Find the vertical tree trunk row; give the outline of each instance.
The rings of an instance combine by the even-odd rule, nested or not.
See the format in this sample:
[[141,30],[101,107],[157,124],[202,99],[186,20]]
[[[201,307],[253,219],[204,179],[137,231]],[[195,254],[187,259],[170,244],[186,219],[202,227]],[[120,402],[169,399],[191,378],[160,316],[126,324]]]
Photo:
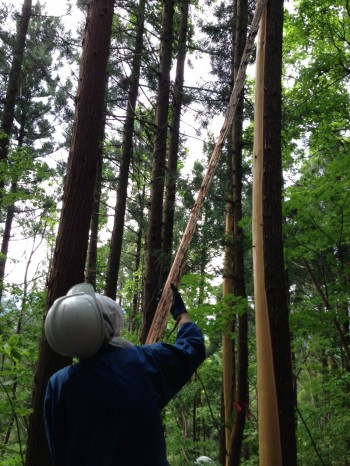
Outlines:
[[133,60],[131,74],[125,123],[124,124],[121,160],[119,174],[119,180],[117,188],[117,195],[113,226],[106,275],[105,294],[112,299],[116,299],[118,278],[123,240],[129,174],[129,168],[133,153],[133,143],[135,120],[135,113],[139,87],[140,73],[142,57],[145,14],[145,10],[146,0],[140,0],[138,8],[137,19],[137,27]]
[[176,72],[172,103],[172,116],[170,128],[168,159],[166,178],[166,184],[164,210],[164,220],[162,236],[163,263],[162,270],[162,284],[166,280],[171,264],[171,258],[173,239],[173,232],[175,205],[176,189],[177,167],[180,137],[180,122],[183,96],[184,78],[184,71],[187,49],[188,21],[190,0],[182,0],[181,5],[181,12],[179,38],[179,47],[176,64]]
[[150,205],[148,218],[147,239],[147,249],[146,267],[144,279],[143,314],[144,318],[141,336],[141,342],[145,342],[147,336],[154,316],[157,305],[157,294],[162,286],[161,282],[162,272],[162,260],[161,256],[162,246],[162,233],[163,219],[162,219],[166,161],[168,126],[168,118],[170,87],[170,78],[173,32],[174,0],[163,0],[163,7],[160,64],[157,99],[155,129],[155,136],[152,158],[152,165],[150,201]]
[[239,102],[239,97],[244,87],[246,76],[246,71],[254,45],[254,41],[259,27],[260,20],[266,6],[268,0],[258,0],[247,38],[245,47],[237,75],[225,116],[224,122],[210,160],[188,222],[176,254],[155,313],[147,338],[148,343],[158,341],[163,333],[166,323],[171,302],[171,293],[170,284],[174,283],[175,285],[179,283],[189,246],[192,240],[195,229],[200,216],[202,206],[207,194],[216,169],[220,160],[223,144],[230,128]]

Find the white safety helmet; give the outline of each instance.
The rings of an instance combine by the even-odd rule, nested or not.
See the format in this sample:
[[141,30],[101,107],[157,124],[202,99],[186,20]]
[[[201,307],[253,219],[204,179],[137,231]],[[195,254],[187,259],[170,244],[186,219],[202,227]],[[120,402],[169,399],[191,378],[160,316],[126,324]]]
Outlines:
[[104,342],[108,342],[114,336],[118,335],[123,325],[123,315],[121,307],[113,300],[105,296],[95,293],[91,284],[86,283],[82,283],[72,287],[68,292],[67,295],[56,300],[48,312],[45,321],[45,335],[48,342],[52,349],[58,353],[64,356],[84,358],[89,358],[95,355],[99,350]]
[[195,466],[213,465],[215,464],[213,460],[206,456],[199,456],[195,461]]

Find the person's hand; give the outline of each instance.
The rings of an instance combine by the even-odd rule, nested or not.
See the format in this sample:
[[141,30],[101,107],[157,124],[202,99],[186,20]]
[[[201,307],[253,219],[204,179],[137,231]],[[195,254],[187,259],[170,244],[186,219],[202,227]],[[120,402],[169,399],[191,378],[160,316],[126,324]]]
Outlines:
[[172,305],[170,311],[173,317],[176,321],[178,321],[182,314],[187,314],[187,311],[182,298],[176,286],[172,283],[171,284],[171,288],[173,295],[173,300]]

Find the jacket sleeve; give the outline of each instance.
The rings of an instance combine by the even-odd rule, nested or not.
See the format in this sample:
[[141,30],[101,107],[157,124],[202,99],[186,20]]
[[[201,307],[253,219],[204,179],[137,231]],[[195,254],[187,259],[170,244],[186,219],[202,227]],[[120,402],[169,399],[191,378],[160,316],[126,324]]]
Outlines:
[[184,324],[178,332],[175,344],[158,343],[144,346],[145,355],[150,376],[160,395],[160,406],[164,407],[187,382],[205,358],[205,352],[204,339],[201,331],[196,324],[190,322]]

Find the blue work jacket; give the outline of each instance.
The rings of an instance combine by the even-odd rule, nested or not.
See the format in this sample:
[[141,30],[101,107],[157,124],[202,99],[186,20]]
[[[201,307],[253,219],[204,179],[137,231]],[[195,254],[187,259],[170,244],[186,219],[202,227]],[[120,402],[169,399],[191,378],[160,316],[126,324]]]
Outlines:
[[55,466],[169,466],[166,456],[166,449],[160,411],[190,378],[205,357],[203,334],[193,322],[183,324],[178,332],[175,344],[158,343],[144,346],[116,347],[107,344],[94,358],[84,360],[63,369],[52,376],[47,387],[44,407],[46,435],[53,460]]

